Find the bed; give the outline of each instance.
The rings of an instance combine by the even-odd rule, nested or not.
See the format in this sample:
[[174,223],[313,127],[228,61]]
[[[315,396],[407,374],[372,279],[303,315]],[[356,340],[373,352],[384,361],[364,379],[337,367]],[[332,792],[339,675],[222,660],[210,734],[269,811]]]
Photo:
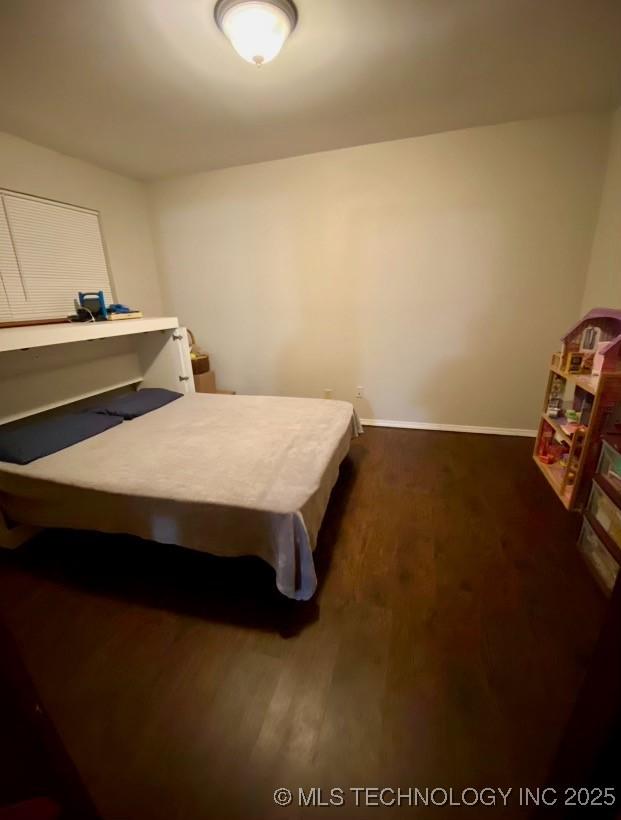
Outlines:
[[26,465],[0,463],[0,508],[14,521],[28,525],[96,530],[109,533],[125,533],[223,556],[257,555],[273,566],[279,591],[292,599],[307,600],[314,594],[317,585],[313,557],[319,530],[341,462],[361,427],[351,403],[310,399],[190,393],[167,405]]

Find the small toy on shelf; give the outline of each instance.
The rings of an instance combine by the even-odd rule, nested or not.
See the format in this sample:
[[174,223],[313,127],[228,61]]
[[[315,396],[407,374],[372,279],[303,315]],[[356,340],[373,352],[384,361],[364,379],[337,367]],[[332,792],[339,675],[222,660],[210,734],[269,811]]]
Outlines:
[[567,372],[573,374],[578,374],[583,372],[583,366],[585,354],[577,352],[579,353],[571,353],[568,355],[567,366]]
[[545,464],[551,464],[555,460],[551,449],[551,445],[554,437],[554,432],[551,427],[547,426],[540,435],[538,445],[538,450],[537,454],[540,461]]
[[548,465],[558,462],[562,462],[569,451],[568,445],[557,437],[557,434],[553,427],[548,424],[542,433],[539,444],[538,451],[538,457],[541,462]]
[[554,373],[551,381],[549,394],[550,398],[563,398],[565,391],[565,379],[561,376],[555,373]]
[[562,414],[565,389],[565,380],[557,374],[553,374],[550,386],[546,414],[551,418],[557,418]]
[[557,418],[562,415],[563,407],[563,401],[562,397],[551,397],[548,402],[546,413],[550,418]]
[[560,425],[561,430],[567,437],[571,439],[574,435],[581,427],[580,425],[574,422],[565,422]]

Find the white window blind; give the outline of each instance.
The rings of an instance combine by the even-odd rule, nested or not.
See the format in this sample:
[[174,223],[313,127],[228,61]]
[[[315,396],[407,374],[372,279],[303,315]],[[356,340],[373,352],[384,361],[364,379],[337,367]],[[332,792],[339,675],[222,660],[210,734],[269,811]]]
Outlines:
[[18,321],[62,317],[74,312],[74,301],[79,291],[103,291],[107,302],[113,301],[111,284],[105,256],[97,212],[33,197],[24,196],[0,190],[0,322]]

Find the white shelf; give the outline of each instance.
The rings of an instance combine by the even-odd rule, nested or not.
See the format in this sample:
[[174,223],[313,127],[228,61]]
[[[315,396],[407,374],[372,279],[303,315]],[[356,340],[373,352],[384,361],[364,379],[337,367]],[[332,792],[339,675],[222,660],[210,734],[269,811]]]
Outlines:
[[112,338],[177,328],[179,320],[175,317],[158,317],[122,320],[80,323],[67,323],[4,328],[0,328],[0,353],[5,352],[106,338]]
[[89,398],[126,387],[139,385],[143,381],[139,378],[130,378],[107,385],[103,388],[84,391],[77,393],[71,397],[71,402],[61,399],[44,403],[30,408],[28,412],[19,412],[2,417],[2,424],[8,423],[22,419],[26,417],[56,409],[71,403]]

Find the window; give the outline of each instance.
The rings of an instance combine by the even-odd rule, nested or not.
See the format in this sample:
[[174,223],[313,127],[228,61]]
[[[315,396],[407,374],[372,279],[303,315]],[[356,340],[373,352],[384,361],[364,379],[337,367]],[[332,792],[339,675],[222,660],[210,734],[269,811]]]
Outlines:
[[79,291],[103,291],[108,302],[113,301],[111,283],[105,256],[98,215],[95,211],[6,191],[0,190],[0,322],[13,322],[64,317],[75,311],[74,301]]

